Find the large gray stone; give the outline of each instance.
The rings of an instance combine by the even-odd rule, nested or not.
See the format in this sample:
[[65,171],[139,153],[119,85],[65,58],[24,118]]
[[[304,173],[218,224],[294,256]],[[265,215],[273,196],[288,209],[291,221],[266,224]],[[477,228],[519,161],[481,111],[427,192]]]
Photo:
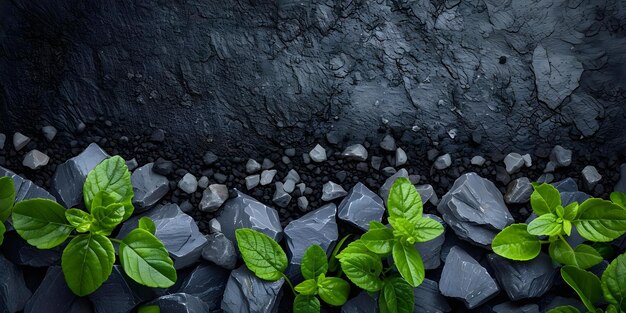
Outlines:
[[209,312],[210,309],[208,305],[198,297],[184,293],[177,293],[163,296],[146,304],[146,306],[154,305],[160,307],[160,312],[175,313],[194,313]]
[[[416,249],[420,252],[425,269],[429,270],[438,268],[441,264],[441,260],[440,256],[442,247],[445,241],[445,232],[439,236],[429,241],[415,244]],[[445,228],[445,224],[443,220],[437,216],[429,214],[424,214],[424,216],[435,220],[441,223]]]
[[450,226],[459,237],[470,242],[483,247],[488,247],[498,231],[514,222],[513,218],[505,204],[502,195],[492,182],[479,176],[475,173],[467,173],[458,178],[449,192],[444,196],[437,209],[442,216],[444,221]]
[[515,301],[530,298],[536,298],[541,296],[547,292],[552,286],[557,273],[557,268],[553,265],[549,256],[542,252],[537,258],[529,261],[515,261],[503,258],[495,254],[488,255],[488,261],[495,274],[497,280],[502,287],[506,292],[510,299]]
[[138,212],[144,211],[150,208],[158,202],[164,196],[169,192],[169,180],[164,176],[156,173],[152,170],[153,166],[153,163],[149,163],[135,170],[131,176],[131,181],[133,185],[134,196],[133,203]]
[[111,275],[103,285],[94,292],[88,296],[93,304],[96,313],[111,313],[130,312],[139,304],[160,295],[157,289],[153,289],[141,285],[135,282],[125,274],[123,268],[118,265],[114,265]]
[[385,204],[387,203],[389,194],[392,187],[397,178],[402,177],[408,178],[409,177],[408,172],[406,169],[400,169],[393,175],[386,179],[385,183],[380,187],[379,191],[379,195],[383,200]]
[[378,307],[377,300],[366,292],[363,291],[353,298],[348,300],[341,308],[341,313],[375,313],[379,312]]
[[199,206],[200,211],[207,212],[214,212],[218,210],[224,203],[228,199],[229,195],[228,186],[221,184],[210,184],[203,192],[203,196]]
[[122,238],[132,230],[137,227],[139,219],[144,216],[151,218],[155,222],[156,230],[155,236],[162,241],[173,260],[176,269],[180,269],[192,265],[200,259],[202,251],[207,242],[207,240],[199,230],[193,218],[185,213],[175,204],[167,204],[167,205],[155,208],[143,214],[133,217],[124,223],[117,238]]
[[283,277],[279,281],[271,282],[265,281],[258,278],[244,266],[232,271],[225,289],[221,305],[221,309],[226,313],[277,313],[282,294],[281,289],[284,283]]
[[505,199],[506,203],[520,204],[521,203],[527,203],[530,199],[533,189],[530,179],[526,177],[522,177],[517,179],[516,179],[509,183],[504,199]]
[[208,242],[203,249],[202,254],[203,259],[209,261],[226,269],[231,270],[235,268],[237,260],[237,252],[232,241],[227,238],[221,233],[217,232],[218,233],[212,233],[206,236]]
[[60,266],[49,267],[43,280],[32,296],[25,305],[24,313],[39,313],[44,312],[67,313],[90,313],[94,311],[85,303],[86,299],[75,296],[69,289],[65,281],[63,273]]
[[4,252],[4,256],[10,260],[13,263],[17,265],[22,265],[34,267],[47,267],[59,264],[63,248],[61,245],[52,249],[39,249],[27,243],[17,232],[12,231],[5,233],[4,241],[2,245]]
[[323,193],[321,199],[324,201],[330,201],[345,196],[347,193],[342,186],[331,181],[329,181],[323,185]]
[[219,309],[222,298],[230,273],[231,272],[216,265],[210,264],[200,264],[189,273],[179,285],[178,283],[169,291],[177,293],[186,293],[197,297],[207,304],[212,312]]
[[[42,188],[38,186],[31,181],[26,179],[7,169],[0,166],[0,177],[5,176],[11,177],[13,180],[16,192],[16,202],[22,201],[27,199],[42,198],[48,199],[56,201],[55,197]],[[81,196],[82,194],[82,184],[81,186]]]
[[499,292],[499,287],[484,267],[480,265],[477,261],[459,247],[453,246],[449,252],[444,265],[439,283],[439,289],[444,296],[456,298],[462,300],[468,309],[474,308],[486,302],[493,297]]
[[32,294],[30,290],[27,287],[20,269],[1,255],[0,256],[0,275],[1,279],[0,284],[0,312],[13,313],[23,310],[26,303]]
[[361,144],[357,144],[349,146],[341,153],[342,157],[352,160],[360,161],[364,161],[367,160],[368,156],[368,152],[365,147]]
[[262,232],[278,242],[282,239],[283,231],[277,211],[273,208],[267,206],[253,198],[237,190],[237,196],[229,200],[225,203],[216,219],[220,223],[223,234],[234,243],[236,243],[235,230],[239,228],[250,228]]
[[[51,188],[51,192],[62,205],[69,208],[82,204],[83,200],[83,186],[89,172],[97,166],[97,165],[110,156],[96,144],[92,142],[84,151],[78,155],[57,166],[55,173],[52,179]],[[136,192],[134,197],[137,197]]]
[[384,202],[380,197],[370,190],[363,183],[357,183],[350,191],[347,196],[343,199],[338,208],[338,217],[343,220],[348,222],[364,230],[369,229],[369,222],[373,220],[380,222],[385,211]]
[[619,180],[616,184],[614,188],[614,191],[619,192],[626,193],[626,163],[625,163],[620,166],[620,176]]
[[417,288],[414,288],[414,312],[432,313],[449,312],[452,310],[447,301],[446,298],[441,295],[437,282],[429,279],[425,279]]

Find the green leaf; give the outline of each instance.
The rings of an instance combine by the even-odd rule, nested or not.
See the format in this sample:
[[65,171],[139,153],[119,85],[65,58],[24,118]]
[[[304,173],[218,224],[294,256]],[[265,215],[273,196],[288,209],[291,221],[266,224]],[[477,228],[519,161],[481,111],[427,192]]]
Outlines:
[[142,229],[146,230],[153,234],[157,233],[156,232],[156,227],[153,221],[153,220],[148,217],[141,217],[138,222],[138,227]]
[[134,195],[132,186],[130,173],[124,160],[117,155],[103,161],[94,168],[88,175],[84,185],[84,202],[89,211],[92,209],[92,203],[96,195],[100,192],[105,192],[107,197],[115,199],[114,203],[123,203],[125,209],[124,220],[128,219],[133,214],[134,208],[132,205],[132,199]]
[[605,200],[594,198],[590,198],[582,203],[579,207],[577,218],[573,222],[580,235],[587,240],[598,242],[607,242],[618,238],[626,232],[626,210],[619,206]]
[[151,305],[149,306],[143,306],[138,309],[138,313],[160,313],[160,307],[156,305]]
[[362,240],[357,240],[352,242],[336,256],[339,260],[343,258],[358,254],[364,254],[369,256],[378,257],[378,256],[370,251],[369,250],[365,245]]
[[416,221],[422,217],[423,205],[419,194],[408,178],[402,177],[396,179],[390,191],[387,204],[388,204],[389,217],[402,217],[412,221]]
[[4,235],[6,231],[6,227],[3,222],[0,221],[0,247],[2,244],[4,239]]
[[509,259],[521,261],[531,260],[538,256],[541,250],[541,244],[539,239],[535,236],[528,233],[526,224],[512,224],[504,229],[496,235],[492,242],[492,249],[496,254]]
[[597,243],[592,243],[591,245],[600,255],[603,259],[611,259],[613,258],[615,254],[615,250],[611,244],[609,243],[604,243],[601,242]]
[[318,285],[318,290],[320,298],[325,302],[330,305],[335,306],[340,306],[344,304],[347,300],[349,295],[350,289],[349,283],[344,280],[340,278],[334,277],[325,277],[321,276]]
[[610,198],[613,203],[625,209],[626,209],[626,194],[619,192],[613,192],[610,194]]
[[244,261],[248,268],[258,277],[264,280],[275,281],[283,277],[283,273],[287,267],[288,263],[286,254],[278,244],[273,239],[262,233],[251,229],[243,229],[236,229],[236,235],[237,243]]
[[171,286],[176,282],[177,274],[169,255],[162,242],[150,232],[140,228],[131,231],[122,241],[119,245],[119,252],[120,262],[126,274],[137,282],[146,286],[156,288],[167,288]]
[[346,275],[354,284],[362,289],[372,292],[376,292],[382,288],[383,283],[379,276],[382,272],[383,267],[380,258],[368,250],[362,242],[356,241],[349,245],[339,254],[337,256],[341,264],[341,268]]
[[11,210],[15,202],[16,194],[13,178],[5,176],[0,178],[0,222],[3,222],[7,220],[11,213]]
[[601,299],[602,295],[602,289],[600,279],[594,275],[594,274],[578,268],[574,266],[566,266],[561,269],[561,275],[568,285],[575,290],[586,307],[589,311],[594,312],[595,308],[594,303]]
[[119,199],[119,196],[112,194],[109,193],[103,190],[95,194],[95,195],[91,203],[90,209],[91,208],[93,208],[101,206],[105,207],[112,204],[117,203],[118,203]]
[[62,257],[61,264],[65,279],[70,290],[78,296],[85,296],[97,290],[110,276],[115,259],[115,250],[110,240],[102,235],[90,234],[83,234],[72,239],[63,252]]
[[95,232],[104,235],[110,235],[113,230],[122,222],[125,213],[125,209],[123,205],[119,203],[115,203],[107,206],[108,207],[98,206],[92,208],[92,214],[95,219],[94,227],[91,229]]
[[539,216],[528,224],[527,228],[527,232],[532,235],[538,236],[541,235],[546,235],[551,236],[561,234],[563,229],[562,224],[558,222],[560,218],[554,214],[548,213],[543,215]]
[[385,283],[382,291],[379,296],[379,305],[381,313],[412,313],[414,309],[414,300],[413,287],[403,279],[398,277],[392,277],[385,280]]
[[555,213],[557,206],[561,206],[561,200],[559,191],[553,186],[549,184],[542,184],[532,183],[534,190],[531,196],[530,202],[533,210],[536,214],[540,216],[544,214],[551,213]]
[[352,235],[350,234],[349,234],[345,236],[334,246],[333,250],[329,259],[329,271],[334,272],[338,272],[336,271],[341,270],[340,266],[339,261],[337,258],[338,253],[340,252],[343,247],[343,246],[347,240]]
[[601,283],[605,300],[611,304],[618,307],[621,311],[626,311],[626,254],[622,254],[612,261],[603,273]]
[[402,276],[411,286],[418,287],[423,282],[425,275],[425,271],[422,259],[416,248],[412,245],[406,244],[399,241],[395,241],[392,254],[395,265]]
[[319,300],[315,296],[297,295],[294,301],[293,308],[293,312],[304,313],[320,313],[321,307]]
[[318,291],[317,279],[308,279],[295,286],[295,291],[303,295],[317,295]]
[[65,216],[70,225],[71,225],[77,229],[75,230],[81,233],[87,232],[94,221],[93,216],[86,212],[78,209],[69,209],[65,211]]
[[547,313],[582,313],[575,307],[571,306],[567,305],[569,306],[560,306],[552,309],[546,312]]
[[14,207],[12,216],[13,226],[21,237],[25,239],[29,244],[40,249],[50,249],[59,245],[65,241],[74,228],[67,221],[65,217],[65,208],[53,201],[48,199],[30,199],[16,203]]
[[391,253],[394,240],[394,235],[393,231],[381,223],[375,221],[371,221],[369,229],[360,239],[370,251],[379,254],[387,254]]
[[443,225],[437,221],[430,218],[424,217],[418,220],[415,225],[416,232],[415,236],[416,242],[426,242],[434,239],[441,235],[444,231]]
[[597,251],[592,247],[585,244],[580,244],[574,249],[565,241],[559,238],[558,240],[551,242],[549,248],[549,253],[552,259],[560,264],[574,266],[583,269],[589,268],[601,262],[603,259]]
[[305,279],[316,279],[319,275],[324,274],[328,271],[328,263],[326,254],[324,250],[318,245],[311,245],[305,252],[303,256],[301,266],[301,270],[302,274]]
[[565,220],[571,221],[575,219],[578,213],[578,209],[579,205],[577,202],[572,202],[564,208],[564,212],[563,217]]

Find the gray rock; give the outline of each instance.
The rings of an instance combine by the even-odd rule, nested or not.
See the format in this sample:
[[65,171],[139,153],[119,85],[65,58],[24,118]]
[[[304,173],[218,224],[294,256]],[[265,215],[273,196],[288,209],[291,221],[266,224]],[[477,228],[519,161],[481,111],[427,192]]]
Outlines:
[[290,157],[294,157],[296,153],[296,152],[295,148],[286,148],[284,152],[286,156]]
[[541,175],[537,180],[538,183],[551,183],[554,179],[554,175],[550,173],[545,173]]
[[178,293],[186,293],[198,297],[209,306],[210,312],[213,312],[219,309],[221,301],[230,273],[231,272],[218,266],[211,264],[201,264],[194,268],[192,272],[187,275],[181,283],[174,286],[171,291]]
[[196,178],[193,174],[189,173],[187,173],[179,180],[178,184],[178,188],[188,194],[191,194],[196,192],[198,187],[198,182]]
[[285,181],[282,187],[283,187],[283,190],[288,193],[292,193],[295,189],[295,183],[293,180],[289,179]]
[[251,272],[244,266],[232,271],[225,289],[221,304],[221,309],[226,313],[277,313],[282,294],[281,289],[284,283],[284,278],[274,282],[264,281],[258,278]]
[[365,147],[361,144],[356,144],[349,146],[345,149],[341,155],[345,158],[352,160],[361,161],[366,161],[368,157],[368,152]]
[[506,302],[497,305],[492,308],[493,312],[498,313],[540,313],[539,306],[536,304],[517,305],[511,302]]
[[35,170],[47,165],[50,159],[49,156],[43,153],[38,150],[34,149],[35,150],[32,150],[26,154],[23,160],[22,165],[29,168],[33,170]]
[[144,216],[151,218],[154,222],[156,227],[156,231],[155,236],[162,241],[173,260],[176,269],[180,269],[192,265],[200,259],[204,247],[207,243],[207,239],[200,232],[196,223],[192,217],[186,214],[175,204],[167,204],[167,205],[155,208],[145,213],[131,218],[124,223],[119,233],[118,238],[122,238],[138,225],[138,220]]
[[[425,269],[429,270],[438,268],[441,263],[441,253],[442,247],[445,241],[445,232],[439,236],[429,241],[415,244],[415,248],[419,251],[422,258],[423,264]],[[424,216],[435,220],[442,224],[444,227],[446,226],[443,220],[437,216],[429,214],[424,214]]]
[[625,163],[620,166],[620,176],[619,180],[616,184],[614,188],[614,191],[619,192],[626,193],[626,163]]
[[17,265],[35,267],[47,267],[55,265],[58,265],[61,258],[63,247],[56,247],[52,249],[48,249],[42,250],[30,245],[19,235],[15,232],[7,232],[4,236],[4,241],[2,245],[4,256],[12,262]]
[[531,182],[527,177],[522,177],[517,179],[516,179],[509,183],[504,199],[505,199],[506,203],[515,203],[513,204],[527,203],[530,199],[533,189]]
[[159,307],[161,312],[174,313],[192,313],[209,312],[210,308],[208,304],[203,301],[198,297],[184,293],[177,293],[163,296],[146,304],[146,306],[154,305]]
[[6,141],[6,135],[2,133],[0,133],[0,150],[4,149],[4,148]]
[[216,219],[214,218],[209,221],[209,231],[212,233],[220,232],[221,234],[221,225],[219,221]]
[[158,202],[164,196],[169,192],[169,181],[165,176],[155,173],[152,169],[154,163],[149,163],[135,170],[131,176],[131,181],[133,185],[134,197],[133,202],[138,212],[144,211],[150,208]]
[[492,182],[479,176],[475,173],[466,173],[457,179],[451,189],[443,198],[437,208],[438,212],[442,215],[443,219],[454,231],[459,237],[470,242],[483,247],[488,247],[498,231],[514,222],[514,220],[504,202],[502,195]]
[[532,158],[530,154],[525,154],[521,156],[524,161],[524,163],[526,167],[531,167],[532,165]]
[[459,247],[453,246],[449,252],[444,265],[439,283],[439,289],[444,296],[456,298],[462,300],[468,309],[472,309],[484,303],[496,295],[499,291],[498,286],[487,270],[468,254]]
[[346,195],[347,195],[347,193],[343,188],[342,186],[331,181],[329,181],[323,185],[323,193],[321,199],[324,201],[331,201],[335,199],[340,198]]
[[546,103],[551,109],[555,109],[560,106],[564,99],[568,97],[579,85],[579,79],[584,69],[582,65],[578,60],[569,43],[559,40],[548,40],[542,42],[537,45],[533,52],[532,59],[532,66],[535,76],[535,84],[539,100]]
[[525,162],[521,154],[515,153],[510,153],[505,157],[504,161],[504,165],[505,163],[507,173],[512,174],[516,173],[524,166]]
[[296,183],[300,182],[301,178],[297,171],[293,169],[291,169],[285,177],[283,181],[284,182],[291,180],[295,183]]
[[[83,203],[83,186],[89,172],[105,159],[110,156],[96,144],[92,142],[84,151],[78,155],[57,166],[55,173],[52,179],[51,188],[51,192],[62,205],[67,208],[75,207]],[[135,199],[137,199],[137,194],[135,191]]]
[[355,297],[349,300],[343,305],[341,309],[341,313],[378,313],[378,304],[376,299],[366,292],[362,291]]
[[275,170],[264,170],[261,174],[260,184],[263,186],[270,184],[273,180],[277,172],[277,170],[273,169]]
[[451,312],[452,310],[447,301],[446,298],[441,295],[437,282],[429,279],[425,279],[417,288],[414,288],[414,312],[432,313]]
[[592,190],[602,178],[602,177],[594,166],[590,165],[588,165],[582,170],[583,180],[588,190]]
[[380,170],[380,168],[382,164],[383,158],[378,156],[372,156],[370,163],[373,169]]
[[326,151],[323,147],[318,144],[309,152],[310,159],[318,163],[326,161],[327,158]]
[[473,158],[472,156],[471,163],[472,165],[481,166],[483,166],[486,161],[484,157],[480,156],[474,156]]
[[13,138],[13,144],[16,151],[20,151],[23,148],[31,141],[30,137],[28,137],[19,132],[15,132]]
[[406,164],[406,163],[408,159],[406,152],[401,148],[397,148],[396,150],[395,159],[395,166],[398,167],[403,165]]
[[214,212],[218,210],[224,203],[228,199],[229,195],[228,186],[221,184],[210,184],[208,188],[203,191],[203,196],[201,201],[199,205],[199,209],[204,212]]
[[246,164],[246,172],[249,174],[253,174],[261,170],[261,164],[259,164],[256,160],[252,159],[249,159]]
[[547,254],[541,253],[538,257],[532,260],[523,262],[506,259],[495,254],[488,254],[488,260],[490,265],[494,272],[499,285],[504,289],[511,300],[515,301],[530,298],[535,298],[540,297],[550,289],[558,272],[556,268]]
[[558,191],[562,193],[565,192],[574,192],[578,191],[578,187],[577,183],[571,178],[569,177],[565,179],[552,184]]
[[137,158],[134,158],[130,160],[125,161],[128,168],[128,170],[132,172],[132,171],[136,169],[139,165],[136,159]]
[[141,285],[135,282],[126,275],[122,267],[118,265],[114,265],[111,275],[96,291],[88,296],[89,300],[93,303],[95,312],[100,313],[107,313],[130,312],[139,304],[152,299],[158,295],[153,289]]
[[309,204],[308,199],[304,196],[302,196],[298,198],[297,201],[298,208],[303,212],[305,212],[307,209]]
[[202,252],[203,259],[209,261],[226,269],[231,270],[235,268],[237,261],[237,252],[232,241],[227,238],[221,233],[217,232],[218,233],[212,233],[206,236],[207,240],[207,243]]
[[226,237],[234,243],[236,242],[235,234],[235,230],[239,228],[250,228],[262,232],[278,242],[282,239],[283,231],[278,214],[276,210],[261,203],[255,199],[248,196],[237,190],[237,196],[227,201],[221,210],[217,219],[221,226],[222,231]]
[[388,151],[392,152],[396,150],[396,144],[395,140],[391,135],[387,134],[380,143],[380,147],[385,150]]
[[556,145],[551,152],[550,157],[550,161],[554,163],[557,167],[566,167],[570,165],[572,161],[572,151],[563,147],[559,145]]
[[452,163],[451,157],[450,154],[446,154],[441,156],[440,156],[435,160],[434,164],[434,168],[438,170],[442,170],[448,168]]
[[208,151],[204,154],[203,159],[203,161],[205,165],[211,165],[217,161],[218,159],[218,158],[215,154],[210,151]]
[[438,197],[435,192],[433,187],[429,184],[423,184],[425,185],[421,185],[415,186],[415,187],[419,194],[421,199],[424,204],[430,201],[433,205],[437,205],[438,201],[439,201]]
[[575,307],[581,311],[582,312],[586,312],[586,309],[583,303],[577,299],[573,298],[567,298],[559,296],[556,296],[547,304],[543,307],[542,308],[543,312],[546,312],[554,308],[561,306],[571,306]]
[[385,182],[380,188],[378,193],[383,200],[385,204],[387,203],[390,190],[397,178],[402,177],[408,178],[409,177],[408,173],[406,169],[400,169],[397,173],[388,178]]
[[53,140],[57,134],[57,130],[55,127],[51,126],[43,126],[41,130],[44,136],[49,142],[53,141]]
[[254,175],[247,176],[245,179],[246,185],[247,190],[250,190],[254,188],[259,185],[260,181],[260,175],[258,174]]
[[273,195],[272,201],[277,205],[284,208],[288,206],[292,198],[291,195],[284,190],[283,183],[279,182],[276,182],[275,187],[275,191]]
[[275,164],[270,160],[266,158],[263,161],[262,165],[262,169],[265,170],[267,170],[273,168]]
[[362,183],[357,183],[350,191],[346,197],[342,201],[338,207],[338,217],[343,220],[348,222],[364,230],[369,230],[369,222],[373,220],[380,222],[385,211],[384,203],[382,199],[369,189]]
[[63,273],[60,266],[49,267],[43,280],[32,296],[25,305],[24,313],[39,313],[43,312],[68,313],[72,312],[81,313],[87,313],[94,312],[90,309],[85,311],[76,310],[76,307],[81,306],[82,299],[75,296],[69,289],[65,281]]
[[23,310],[26,303],[32,294],[30,290],[27,287],[20,269],[15,265],[6,259],[4,256],[0,255],[0,277],[2,277],[2,281],[0,283],[0,312],[14,313]]
[[198,180],[198,187],[202,189],[206,189],[209,185],[209,180],[207,176],[203,176],[199,179]]
[[390,167],[386,167],[381,170],[382,174],[386,176],[392,176],[397,173],[397,171],[394,167],[388,166]]

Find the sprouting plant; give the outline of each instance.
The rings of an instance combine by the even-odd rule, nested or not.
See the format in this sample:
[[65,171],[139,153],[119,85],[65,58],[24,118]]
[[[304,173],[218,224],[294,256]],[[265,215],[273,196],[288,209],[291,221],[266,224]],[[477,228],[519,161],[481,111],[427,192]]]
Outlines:
[[[539,216],[528,224],[513,224],[502,230],[494,239],[492,243],[492,248],[495,253],[506,258],[523,261],[535,258],[540,252],[542,243],[549,243],[549,253],[552,259],[560,264],[574,266],[582,269],[586,269],[601,262],[603,258],[598,251],[588,244],[581,244],[573,248],[569,245],[564,236],[570,236],[573,226],[583,238],[593,242],[609,242],[623,235],[626,231],[626,210],[612,202],[601,199],[593,198],[588,199],[581,204],[572,203],[563,208],[558,190],[549,184],[533,184],[534,189],[530,200],[532,209]],[[547,240],[542,240],[537,236],[547,236]]]
[[[622,254],[612,261],[603,273],[601,279],[592,273],[573,266],[565,266],[561,268],[561,275],[564,281],[577,293],[587,310],[587,312],[602,312],[613,313],[626,312],[626,281],[624,277],[626,274],[626,254]],[[548,311],[548,313],[581,313],[578,309],[572,306],[561,306]],[[595,306],[601,300],[608,305],[604,310]]]
[[40,249],[50,249],[63,244],[68,238],[72,238],[63,251],[61,265],[67,285],[77,296],[85,296],[97,290],[109,277],[116,259],[113,241],[119,245],[118,251],[120,262],[126,274],[138,283],[151,287],[160,288],[170,287],[175,283],[177,275],[167,251],[162,243],[155,235],[156,227],[151,219],[144,217],[139,220],[139,227],[131,231],[121,240],[109,237],[119,224],[128,219],[135,209],[132,204],[133,192],[129,172],[124,160],[117,155],[100,163],[89,173],[83,188],[84,200],[87,211],[72,208],[67,210],[59,204],[49,199],[30,199],[16,203],[12,211],[12,221],[16,232],[30,244]]
[[2,245],[6,228],[3,222],[6,222],[10,215],[15,201],[16,195],[14,184],[12,178],[4,176],[6,177],[0,177],[0,245]]
[[287,257],[284,251],[273,239],[262,233],[251,229],[236,229],[236,235],[237,243],[244,261],[249,270],[262,280],[275,281],[284,278],[291,288],[295,296],[293,307],[295,312],[310,313],[320,313],[320,304],[317,295],[325,302],[333,306],[343,305],[347,300],[350,289],[349,283],[339,277],[326,277],[329,266],[325,251],[318,245],[312,245],[305,252],[302,259],[301,272],[305,280],[301,283],[294,287],[289,279],[284,273],[288,265]]

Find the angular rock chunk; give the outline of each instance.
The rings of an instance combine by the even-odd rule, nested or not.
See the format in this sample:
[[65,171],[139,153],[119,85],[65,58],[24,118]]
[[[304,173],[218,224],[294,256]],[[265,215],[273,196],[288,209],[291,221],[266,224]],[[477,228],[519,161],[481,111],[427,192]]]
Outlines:
[[47,267],[59,264],[63,247],[56,247],[52,249],[39,249],[30,245],[16,232],[6,232],[2,247],[4,251],[4,256],[10,260],[13,263],[17,265],[22,265],[34,267]]
[[433,187],[429,183],[424,185],[415,186],[415,187],[419,194],[423,204],[427,203],[429,200],[433,205],[437,205],[439,200],[438,197],[435,192]]
[[383,200],[363,184],[358,182],[350,191],[346,197],[342,201],[338,207],[338,217],[343,220],[348,222],[364,230],[369,229],[369,222],[373,220],[377,221],[381,221],[385,209]]
[[225,289],[221,304],[221,309],[226,313],[277,313],[282,294],[281,289],[284,283],[284,278],[274,282],[264,281],[258,278],[244,266],[232,271]]
[[213,153],[214,152],[208,151],[204,154],[203,159],[203,163],[204,161],[205,165],[211,165],[217,161],[218,160],[218,156]]
[[246,172],[249,174],[253,174],[261,170],[261,164],[259,164],[256,160],[252,159],[249,159],[246,164]]
[[434,168],[438,170],[442,170],[447,168],[452,165],[452,160],[450,154],[445,154],[441,156],[440,156],[435,160],[434,164]]
[[[13,180],[16,192],[16,202],[22,201],[27,199],[42,198],[48,199],[56,201],[55,197],[42,188],[38,186],[31,181],[26,179],[7,169],[0,166],[0,177],[5,176],[11,177]],[[82,186],[81,188],[81,196],[82,194]]]
[[203,192],[203,196],[201,201],[199,205],[199,209],[204,212],[214,212],[218,210],[226,200],[228,200],[229,195],[228,186],[221,184],[212,184],[207,187]]
[[534,72],[539,100],[543,101],[552,109],[556,109],[562,102],[566,98],[578,87],[580,77],[584,69],[582,64],[578,61],[575,54],[570,48],[571,44],[558,40],[554,40],[539,43],[533,52],[532,61],[532,67]]
[[147,306],[154,305],[158,306],[160,308],[160,312],[175,313],[188,313],[205,312],[209,312],[210,309],[208,305],[199,298],[195,296],[184,293],[177,293],[163,296],[146,304]]
[[512,181],[508,186],[507,191],[504,198],[507,203],[515,203],[515,204],[528,202],[533,191],[533,186],[532,188],[531,181],[526,177],[522,177]]
[[343,305],[341,309],[341,313],[378,313],[377,305],[378,307],[377,300],[367,293],[368,292],[363,291],[353,298],[349,300]]
[[110,156],[96,144],[92,143],[80,154],[57,166],[55,173],[52,180],[51,192],[64,207],[68,208],[75,207],[83,202],[83,186],[89,172],[97,166],[97,165]]
[[472,165],[481,166],[483,166],[486,161],[484,157],[480,156],[474,156],[473,158],[472,156],[471,163]]
[[258,174],[255,175],[247,176],[245,179],[246,186],[247,190],[250,190],[254,188],[259,185],[260,181],[260,175]]
[[0,312],[14,313],[23,310],[26,303],[32,294],[30,290],[27,287],[20,269],[1,255],[0,256],[0,277],[2,278],[0,282]]
[[592,190],[602,178],[602,177],[594,166],[590,165],[587,165],[582,171],[584,183],[588,190]]
[[348,159],[360,161],[364,161],[367,160],[368,156],[368,152],[365,147],[361,144],[357,144],[349,146],[343,151],[342,156]]
[[[441,250],[443,245],[445,241],[445,232],[439,236],[429,241],[415,244],[416,249],[420,252],[425,269],[435,269],[439,267],[441,263]],[[424,214],[424,216],[435,220],[445,226],[444,221],[436,215]]]
[[442,296],[439,290],[438,283],[435,281],[427,279],[424,279],[423,283],[414,289],[414,312],[451,312],[451,308],[448,303],[445,297]]
[[577,184],[572,178],[568,177],[568,178],[552,184],[558,191],[562,193],[565,192],[574,192],[578,191],[578,187]]
[[397,173],[388,178],[385,182],[380,188],[378,193],[383,200],[385,204],[387,203],[389,194],[392,186],[397,179],[397,178],[402,177],[408,178],[409,177],[408,172],[406,169],[400,169]]
[[517,305],[511,302],[506,302],[497,305],[492,308],[493,312],[498,313],[540,313],[538,304]]
[[396,150],[395,159],[395,166],[398,167],[403,165],[406,164],[406,163],[408,159],[406,152],[401,148],[397,148]]
[[[272,199],[273,202],[280,207],[287,207],[292,198],[290,194],[285,191],[283,183],[279,182],[278,181],[275,185],[275,192]],[[292,182],[291,180],[288,181]]]
[[555,166],[556,167],[566,167],[570,165],[572,161],[572,151],[563,147],[559,145],[556,145],[551,152],[550,157],[550,162],[552,162]]
[[618,182],[616,184],[614,188],[614,191],[619,192],[626,193],[626,163],[625,163],[620,166],[620,178]]
[[318,163],[325,161],[326,161],[327,158],[326,151],[323,147],[318,144],[309,152],[310,159]]
[[54,139],[57,133],[57,129],[55,127],[51,126],[43,126],[41,130],[45,138],[50,142]]
[[23,148],[31,141],[30,137],[28,137],[19,132],[15,132],[13,138],[13,144],[16,151],[20,151]]
[[235,268],[237,260],[237,251],[236,251],[233,243],[221,233],[213,233],[206,236],[208,242],[207,243],[202,252],[202,258],[226,269],[231,270]]
[[321,199],[324,201],[329,201],[345,196],[347,193],[343,188],[342,186],[331,181],[329,181],[323,185],[323,193]]
[[69,289],[66,283],[60,266],[49,267],[43,280],[37,289],[27,303],[24,309],[24,313],[59,312],[57,313],[83,312],[88,313],[94,311],[90,310],[80,310],[80,308],[88,308],[84,303],[85,299],[76,297]]
[[100,313],[106,313],[129,312],[137,305],[145,301],[152,299],[157,295],[153,289],[141,285],[135,282],[125,274],[121,266],[114,265],[111,275],[104,284],[88,297],[94,305],[95,312]]
[[501,257],[495,254],[488,254],[488,260],[490,265],[494,272],[499,285],[504,289],[511,300],[515,301],[530,298],[534,298],[539,297],[546,293],[552,286],[558,270],[552,264],[550,257],[542,252],[537,258],[525,262],[509,260]]
[[479,176],[475,173],[467,173],[458,178],[449,192],[443,198],[437,208],[438,212],[442,215],[443,219],[454,231],[459,237],[470,242],[483,247],[488,247],[498,231],[514,222],[513,218],[504,203],[502,195],[492,182]]
[[253,198],[237,190],[237,196],[227,201],[224,205],[216,219],[220,223],[223,234],[234,243],[236,243],[235,230],[239,228],[250,228],[264,233],[276,241],[282,240],[283,231],[277,211],[273,208],[267,206]]
[[210,264],[201,264],[194,268],[192,272],[187,275],[181,283],[174,286],[171,290],[172,292],[189,294],[197,297],[207,304],[212,313],[215,310],[219,309],[221,300],[230,274],[230,271],[224,269],[216,265]]
[[494,279],[489,274],[485,268],[480,265],[477,261],[459,247],[455,246],[451,248],[447,257],[441,274],[441,278],[439,282],[439,289],[444,296],[461,299],[469,310],[486,302],[500,291]]
[[138,212],[145,211],[157,203],[162,197],[166,195],[169,190],[169,180],[164,176],[156,173],[152,170],[154,163],[149,163],[135,170],[131,176],[131,180],[133,187],[134,194],[133,203]]
[[387,134],[380,143],[380,147],[385,150],[388,151],[392,152],[392,151],[396,150],[396,142],[394,138],[391,135]]
[[510,153],[505,157],[504,161],[506,168],[507,173],[512,174],[516,173],[524,166],[525,162],[521,154],[515,153]]
[[183,177],[178,183],[178,188],[185,192],[185,193],[190,194],[195,193],[198,187],[198,182],[196,178],[193,174],[189,173],[188,173],[183,176]]
[[273,180],[277,172],[278,171],[274,169],[272,170],[265,170],[261,173],[260,184],[263,186],[270,184]]
[[43,153],[38,150],[34,149],[27,153],[24,158],[22,163],[23,165],[24,166],[34,170],[38,169],[48,164],[49,160],[50,160],[49,156]]
[[164,206],[158,207],[138,216],[133,217],[124,223],[117,238],[124,238],[129,232],[137,227],[139,219],[144,216],[151,218],[155,222],[156,230],[155,236],[162,241],[173,260],[176,269],[180,269],[192,265],[200,259],[202,250],[208,241],[199,230],[198,227],[192,217],[182,212],[178,205],[174,204],[168,204]]

